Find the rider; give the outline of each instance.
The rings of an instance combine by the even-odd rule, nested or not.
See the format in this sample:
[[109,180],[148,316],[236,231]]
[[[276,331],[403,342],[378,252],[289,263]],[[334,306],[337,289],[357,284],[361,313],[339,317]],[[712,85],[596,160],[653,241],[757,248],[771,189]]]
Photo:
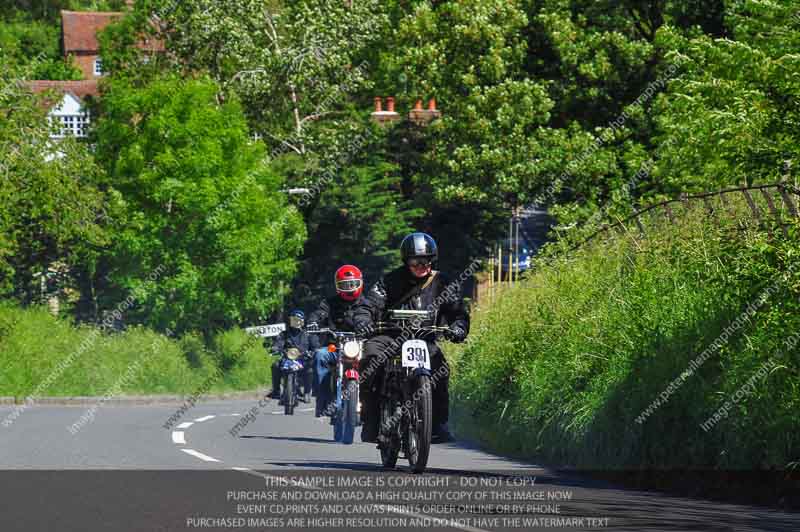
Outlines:
[[[296,309],[291,311],[288,317],[288,327],[277,336],[273,342],[272,351],[282,354],[290,347],[295,347],[299,349],[303,357],[310,358],[309,337],[303,329],[305,314],[300,310]],[[280,359],[272,365],[272,390],[270,397],[276,399],[280,399],[281,370],[279,369]],[[305,395],[305,401],[309,403],[309,395],[311,388],[311,383],[312,375],[311,366],[309,364],[303,371],[303,388]]]
[[[354,314],[355,306],[362,295],[364,286],[362,273],[358,267],[349,264],[342,266],[335,271],[334,278],[337,295],[322,300],[316,310],[309,315],[308,331],[312,331],[320,327],[324,327],[339,331],[354,331]],[[319,417],[325,415],[325,410],[331,400],[330,366],[336,362],[336,353],[332,353],[327,350],[327,339],[318,335],[312,335],[312,343],[314,343],[313,337],[318,336],[318,346],[315,353],[316,381],[317,393],[315,415]]]
[[[385,275],[378,283],[374,285],[355,310],[356,330],[369,335],[375,321],[385,320],[387,311],[393,309],[434,311],[436,322],[431,319],[424,321],[419,325],[445,325],[449,327],[447,337],[455,342],[464,342],[469,330],[469,316],[463,302],[460,286],[449,284],[446,278],[433,268],[438,257],[437,245],[432,237],[424,233],[416,232],[405,237],[400,246],[403,265]],[[375,389],[386,357],[400,347],[393,341],[397,335],[380,335],[372,338],[366,343],[361,364],[363,379],[361,383],[362,411],[362,442],[376,442],[378,433],[378,397]],[[431,356],[433,419],[433,442],[440,442],[453,440],[447,425],[449,405],[449,368],[442,352],[434,342],[429,341],[428,345]]]

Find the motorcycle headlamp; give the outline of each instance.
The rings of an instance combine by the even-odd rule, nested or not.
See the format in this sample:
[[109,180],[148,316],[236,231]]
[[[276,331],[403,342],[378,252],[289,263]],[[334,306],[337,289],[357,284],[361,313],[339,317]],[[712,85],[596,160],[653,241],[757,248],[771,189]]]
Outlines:
[[356,358],[360,355],[361,351],[361,342],[354,340],[350,340],[345,342],[343,348],[343,352],[344,356],[351,359]]
[[292,347],[287,350],[287,358],[291,360],[296,360],[300,358],[301,354],[299,349],[297,348]]

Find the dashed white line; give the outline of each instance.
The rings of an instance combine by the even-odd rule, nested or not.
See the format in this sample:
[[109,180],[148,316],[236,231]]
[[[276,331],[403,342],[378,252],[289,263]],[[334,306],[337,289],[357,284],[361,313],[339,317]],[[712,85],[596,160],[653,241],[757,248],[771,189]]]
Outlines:
[[206,421],[214,418],[215,417],[217,416],[213,415],[208,415],[203,417],[195,419],[194,421],[198,423]]
[[176,428],[180,429],[184,429],[188,428],[194,424],[193,422],[182,422],[184,423],[180,423]]
[[181,449],[181,451],[207,462],[220,462],[220,460],[209,456],[199,452],[192,449]]
[[173,443],[178,444],[184,445],[186,444],[185,437],[185,433],[182,431],[173,431],[172,434],[172,439]]

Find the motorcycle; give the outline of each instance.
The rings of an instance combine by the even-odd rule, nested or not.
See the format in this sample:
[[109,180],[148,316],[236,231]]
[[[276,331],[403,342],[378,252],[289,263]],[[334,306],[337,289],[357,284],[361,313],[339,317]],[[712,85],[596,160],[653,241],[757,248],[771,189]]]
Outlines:
[[404,340],[401,349],[390,354],[384,364],[383,374],[378,390],[379,433],[378,442],[383,466],[390,469],[395,468],[401,449],[414,474],[424,472],[429,457],[432,434],[432,406],[431,357],[426,340],[435,340],[438,335],[447,333],[448,327],[432,326],[419,326],[420,322],[430,319],[429,311],[409,310],[390,310],[389,315],[390,322],[379,322],[375,324],[377,333],[399,333]]
[[[284,405],[284,411],[285,415],[293,415],[294,409],[301,400],[305,400],[301,398],[299,390],[299,377],[306,369],[307,360],[298,348],[294,347],[290,347],[285,350],[279,364],[279,368],[281,372],[282,386],[282,393],[280,403]],[[308,395],[307,389],[305,394]]]
[[355,333],[328,329],[318,329],[307,331],[316,334],[330,334],[336,341],[328,345],[328,352],[337,353],[336,372],[331,374],[330,384],[334,400],[325,410],[329,413],[333,427],[335,441],[352,445],[355,428],[360,424],[359,381],[359,364],[363,349],[363,340],[358,339]]

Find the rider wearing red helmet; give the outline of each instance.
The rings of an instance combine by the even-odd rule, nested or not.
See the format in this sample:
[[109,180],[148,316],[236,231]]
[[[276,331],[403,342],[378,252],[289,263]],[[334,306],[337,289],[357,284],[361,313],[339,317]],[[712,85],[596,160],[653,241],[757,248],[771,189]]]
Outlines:
[[[362,295],[364,289],[363,274],[357,266],[347,264],[337,269],[334,275],[335,286],[337,295],[322,300],[316,310],[310,314],[307,330],[312,331],[317,328],[328,328],[340,331],[354,331],[354,310]],[[329,371],[330,365],[336,361],[336,353],[330,353],[327,349],[327,339],[318,335],[310,335],[319,338],[315,355],[316,378],[315,383],[317,391],[316,416],[320,417],[331,400],[330,394]]]

